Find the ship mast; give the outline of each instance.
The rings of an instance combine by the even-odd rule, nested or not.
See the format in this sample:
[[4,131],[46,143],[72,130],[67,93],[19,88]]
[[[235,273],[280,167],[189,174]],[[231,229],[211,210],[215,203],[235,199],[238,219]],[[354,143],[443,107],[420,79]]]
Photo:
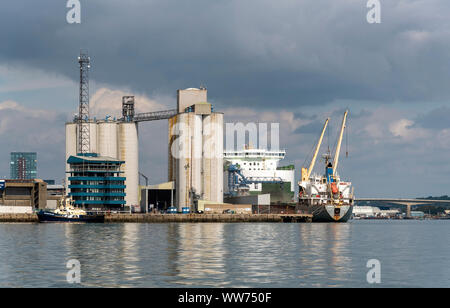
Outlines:
[[333,176],[337,175],[336,174],[336,171],[338,166],[340,153],[343,136],[345,127],[346,127],[346,119],[347,121],[348,110],[347,110],[344,115],[343,119],[340,133],[337,146],[335,155],[333,163]]
[[323,129],[320,137],[316,147],[315,152],[308,170],[307,175],[307,179],[309,179],[315,165],[316,160],[322,143],[327,126],[329,122],[329,118],[328,117],[323,127]]

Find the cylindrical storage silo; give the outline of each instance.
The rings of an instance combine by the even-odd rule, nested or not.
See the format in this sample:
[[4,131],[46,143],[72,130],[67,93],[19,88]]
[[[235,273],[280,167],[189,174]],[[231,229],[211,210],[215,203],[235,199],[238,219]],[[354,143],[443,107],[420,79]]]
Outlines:
[[138,132],[137,123],[133,122],[121,122],[119,125],[118,135],[119,133],[118,149],[119,159],[125,162],[121,167],[121,171],[124,171],[123,176],[126,177],[125,184],[126,185],[125,192],[126,193],[125,200],[127,206],[135,206],[139,205],[138,195],[139,175],[138,139]]
[[223,113],[213,113],[204,117],[203,122],[203,184],[204,200],[213,201],[219,203],[223,203]]
[[[66,163],[69,157],[77,154],[77,124],[75,123],[66,123],[65,127],[66,141],[66,158],[65,162],[66,166],[66,171],[70,171],[70,165]],[[68,187],[68,179],[69,175],[70,174],[66,173],[65,181],[65,185],[66,193],[68,193],[69,192]]]
[[189,117],[187,113],[177,114],[177,121],[174,127],[173,132],[175,136],[174,145],[172,148],[172,155],[175,161],[176,203],[179,212],[181,212],[183,207],[187,207],[190,203],[189,198],[189,191],[191,179],[190,176],[191,172],[190,155],[191,148],[190,143]]
[[[202,165],[203,155],[202,151],[203,141],[203,130],[202,115],[197,115],[193,113],[189,113],[189,131],[191,146],[190,158],[191,172],[191,176],[192,180],[190,185],[192,192],[196,194],[196,198],[203,199],[202,176]],[[192,208],[192,204],[188,207]]]
[[175,157],[172,152],[176,152],[175,147],[176,149],[176,145],[175,141],[177,137],[175,129],[177,124],[178,119],[178,115],[175,115],[168,120],[168,130],[169,128],[168,137],[168,181],[175,181],[176,179],[176,161]]
[[118,139],[117,135],[118,127],[117,122],[109,122],[99,122],[97,128],[97,145],[98,145],[97,149],[100,156],[104,156],[113,158],[118,159]]
[[95,122],[90,122],[89,124],[90,146],[89,153],[98,153],[97,140],[97,123]]
[[194,194],[200,199],[202,199],[202,180],[201,176],[202,168],[202,117],[193,113],[183,113],[177,115],[176,119],[172,119],[172,127],[169,139],[169,145],[172,141],[172,146],[170,146],[169,160],[173,160],[174,162],[176,189],[176,198],[178,211],[181,212],[184,208],[188,208],[192,209]]

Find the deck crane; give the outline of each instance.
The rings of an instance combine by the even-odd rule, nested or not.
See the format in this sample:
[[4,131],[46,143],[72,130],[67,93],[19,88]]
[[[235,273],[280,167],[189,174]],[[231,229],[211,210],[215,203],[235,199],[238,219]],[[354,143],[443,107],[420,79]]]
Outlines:
[[308,181],[310,177],[314,167],[324,136],[326,130],[330,119],[328,118],[327,118],[323,127],[323,129],[317,144],[316,147],[315,152],[310,164],[309,168],[307,169],[303,167],[302,170],[302,181]]
[[346,127],[346,122],[348,114],[348,109],[343,116],[342,124],[338,141],[334,159],[333,164],[333,176],[336,176],[336,171],[338,166],[340,153],[341,147],[344,131]]

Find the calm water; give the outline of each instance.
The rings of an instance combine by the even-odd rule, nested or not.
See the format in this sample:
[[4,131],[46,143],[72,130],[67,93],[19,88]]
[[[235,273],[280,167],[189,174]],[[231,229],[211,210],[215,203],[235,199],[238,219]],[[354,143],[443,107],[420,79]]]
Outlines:
[[366,280],[366,261],[375,258],[381,261],[381,286],[424,287],[450,287],[450,221],[353,221],[346,224],[226,224],[218,223],[184,224],[0,224],[0,287],[71,287],[66,281],[66,261],[77,258],[81,263],[81,286],[108,287],[307,287],[370,287]]

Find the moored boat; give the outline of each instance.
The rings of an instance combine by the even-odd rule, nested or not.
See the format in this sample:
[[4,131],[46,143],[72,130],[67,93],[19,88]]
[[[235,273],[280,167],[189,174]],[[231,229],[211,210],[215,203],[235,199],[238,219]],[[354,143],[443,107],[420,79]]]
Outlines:
[[337,173],[337,169],[342,140],[347,118],[348,111],[346,111],[343,118],[342,125],[333,162],[331,162],[331,155],[329,152],[323,156],[325,163],[325,173],[323,176],[317,175],[312,175],[312,173],[329,120],[327,119],[324,126],[309,168],[302,168],[302,180],[298,183],[299,187],[299,195],[298,210],[313,214],[313,222],[347,222],[352,216],[354,200],[354,195],[352,183],[347,181],[342,181],[340,177]]
[[36,213],[40,222],[81,222],[104,223],[104,214],[92,212],[88,212],[82,209],[77,208],[73,207],[72,202],[70,198],[64,198],[61,202],[61,206],[54,210],[41,210]]

